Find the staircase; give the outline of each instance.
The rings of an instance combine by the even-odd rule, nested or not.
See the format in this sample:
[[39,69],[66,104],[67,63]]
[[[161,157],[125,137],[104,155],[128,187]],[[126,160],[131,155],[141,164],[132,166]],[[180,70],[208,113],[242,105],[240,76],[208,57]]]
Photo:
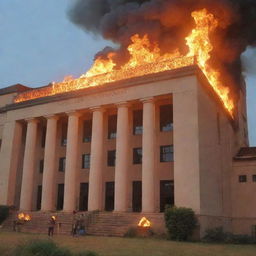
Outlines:
[[[162,213],[158,213],[146,214],[142,215],[141,213],[127,213],[105,212],[80,212],[76,215],[84,214],[86,230],[87,234],[101,236],[122,236],[132,227],[136,227],[140,219],[144,216],[151,222],[152,226],[152,230],[156,233],[165,233],[164,217]],[[23,225],[20,226],[20,231],[24,232],[42,234],[46,234],[48,229],[48,223],[51,217],[52,216],[56,216],[57,224],[55,228],[55,233],[65,235],[71,235],[73,215],[72,213],[54,212],[56,213],[42,212],[30,212],[28,213],[31,217],[31,221],[27,222]],[[13,223],[17,218],[18,212],[13,212],[9,217],[3,224],[3,229],[9,231],[13,230]]]

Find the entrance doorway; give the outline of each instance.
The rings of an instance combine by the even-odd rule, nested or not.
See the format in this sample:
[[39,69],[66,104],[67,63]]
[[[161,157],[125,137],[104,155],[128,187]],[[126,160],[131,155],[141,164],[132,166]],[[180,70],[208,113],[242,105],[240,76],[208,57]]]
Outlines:
[[114,182],[106,182],[106,184],[105,189],[106,187],[105,194],[105,210],[108,211],[113,211],[114,209],[114,192],[115,194],[114,187]]
[[37,191],[37,201],[36,208],[37,210],[41,210],[41,206],[42,194],[42,185],[39,185]]
[[160,182],[160,210],[162,213],[165,209],[166,205],[174,205],[174,181],[170,180],[163,180],[161,181]]
[[57,210],[63,210],[64,196],[64,184],[58,184],[58,188],[57,199]]
[[87,211],[88,209],[88,183],[81,183],[80,186],[80,192],[79,207],[79,211]]
[[133,212],[141,212],[142,208],[142,182],[140,181],[133,181],[133,187],[132,204]]

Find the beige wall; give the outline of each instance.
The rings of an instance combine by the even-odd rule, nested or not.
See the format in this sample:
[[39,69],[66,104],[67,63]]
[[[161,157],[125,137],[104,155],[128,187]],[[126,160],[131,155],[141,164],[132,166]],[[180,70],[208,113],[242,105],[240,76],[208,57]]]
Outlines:
[[[241,161],[234,161],[232,177],[231,182],[232,180],[232,217],[234,218],[233,225],[233,232],[237,233],[251,234],[252,225],[256,225],[256,182],[253,182],[252,175],[256,175],[256,161],[254,160],[248,161],[245,160]],[[239,175],[247,175],[247,182],[241,183],[239,181]]]

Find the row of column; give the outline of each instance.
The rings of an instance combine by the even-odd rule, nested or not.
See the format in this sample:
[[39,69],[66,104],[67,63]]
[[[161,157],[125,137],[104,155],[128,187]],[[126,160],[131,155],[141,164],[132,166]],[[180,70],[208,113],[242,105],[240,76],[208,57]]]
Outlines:
[[[143,150],[142,171],[142,212],[155,212],[155,106],[153,98],[142,100],[143,104],[143,127],[142,146]],[[128,187],[129,145],[130,136],[129,125],[129,105],[127,102],[118,104],[117,123],[116,152],[115,183],[115,211],[126,211],[128,208]],[[92,109],[93,114],[92,129],[91,152],[91,158],[89,178],[89,188],[88,211],[102,210],[103,186],[103,175],[104,123],[104,109],[100,107]],[[66,159],[64,201],[63,211],[70,212],[76,209],[76,193],[78,169],[77,163],[78,155],[78,146],[79,112],[68,112],[68,121],[67,142]],[[47,116],[47,125],[45,149],[43,178],[42,187],[42,199],[41,210],[46,211],[54,210],[54,198],[53,198],[55,182],[54,181],[55,173],[57,129],[58,116]],[[27,131],[24,160],[23,165],[23,173],[20,204],[20,210],[31,210],[32,207],[34,174],[37,131],[38,119],[29,119],[27,122]]]

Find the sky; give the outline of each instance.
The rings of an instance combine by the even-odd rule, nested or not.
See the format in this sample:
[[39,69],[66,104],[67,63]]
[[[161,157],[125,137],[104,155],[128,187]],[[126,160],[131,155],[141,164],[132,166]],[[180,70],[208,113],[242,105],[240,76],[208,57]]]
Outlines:
[[[67,16],[67,10],[73,0],[0,0],[0,88],[6,87],[18,83],[32,87],[36,87],[46,85],[53,81],[62,81],[64,77],[70,75],[78,77],[83,73],[91,66],[95,54],[106,46],[112,44],[90,33],[86,33],[70,22]],[[251,146],[256,146],[256,54],[255,50],[249,49],[244,56],[248,64],[249,74],[246,74],[248,108],[249,133]]]

